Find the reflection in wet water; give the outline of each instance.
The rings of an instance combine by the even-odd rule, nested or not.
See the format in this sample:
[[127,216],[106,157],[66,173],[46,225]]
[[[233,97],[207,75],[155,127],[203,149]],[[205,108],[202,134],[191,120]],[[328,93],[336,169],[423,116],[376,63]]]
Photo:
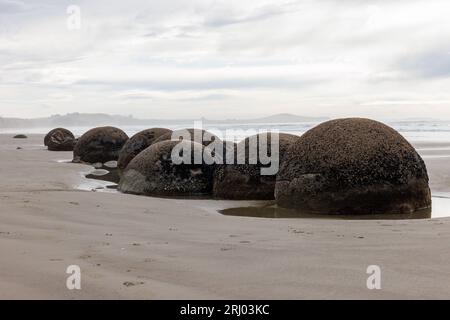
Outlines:
[[85,176],[86,178],[104,181],[111,182],[118,184],[118,183],[120,179],[119,170],[117,167],[113,168],[104,165],[99,168],[98,166],[97,168]]
[[88,179],[83,184],[78,186],[78,189],[83,190],[91,191],[108,192],[117,192],[117,185],[120,179],[119,171],[117,167],[117,161],[113,161],[104,164],[98,163],[92,164],[94,169],[88,173],[83,175]]
[[433,197],[433,209],[426,209],[410,214],[395,214],[359,215],[332,215],[314,214],[302,212],[295,210],[287,209],[278,207],[274,204],[270,203],[264,206],[256,207],[241,207],[226,209],[219,211],[221,214],[229,216],[240,216],[264,218],[309,218],[332,219],[357,220],[387,220],[418,219],[424,219],[446,217],[450,216],[450,198],[443,198]]
[[62,163],[72,163],[72,160],[70,159],[59,159],[54,161],[57,161],[55,162]]
[[[391,220],[414,219],[426,219],[433,218],[450,217],[450,198],[446,195],[433,196],[433,208],[423,210],[410,214],[387,214],[365,215],[328,215],[307,213],[278,207],[272,202],[262,206],[256,207],[239,207],[226,209],[219,211],[221,214],[229,216],[241,216],[263,218],[308,218],[331,219],[362,220]],[[116,190],[120,179],[120,174],[115,162],[101,164],[94,164],[94,170],[84,176],[87,178],[110,183],[94,187],[90,185],[85,188],[94,190],[106,189],[112,191]],[[192,199],[209,199],[209,196],[199,196],[197,197],[188,197]]]

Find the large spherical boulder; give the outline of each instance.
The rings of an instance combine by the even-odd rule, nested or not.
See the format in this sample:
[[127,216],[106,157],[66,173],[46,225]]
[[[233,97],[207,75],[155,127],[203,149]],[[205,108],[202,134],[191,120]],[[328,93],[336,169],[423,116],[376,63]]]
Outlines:
[[55,133],[60,133],[69,138],[75,139],[75,137],[71,131],[67,129],[63,128],[55,128],[48,132],[44,138],[44,145],[47,146],[49,145],[51,139]]
[[299,209],[304,212],[330,214],[382,214],[409,213],[431,207],[431,197],[426,166],[414,148],[395,130],[379,122],[367,119],[351,118],[328,121],[308,131],[294,144],[288,150],[278,175],[275,192],[277,204],[283,207]]
[[162,128],[152,128],[150,129],[144,130],[136,134],[128,140],[119,152],[118,165],[119,170],[124,170],[131,160],[141,152],[154,143],[155,140],[161,136],[166,134],[170,134],[173,130]]
[[[281,133],[279,134],[266,134],[265,133],[249,137],[240,142],[236,147],[237,153],[242,155],[243,161],[245,158],[245,164],[224,164],[217,167],[214,174],[214,180],[213,193],[214,197],[222,199],[247,200],[270,200],[274,199],[274,192],[277,172],[280,164],[283,162],[285,152],[290,145],[296,141],[299,137],[294,135]],[[260,157],[259,145],[264,145],[263,149],[261,150],[262,154],[266,154],[274,160],[278,159],[278,165],[276,161],[272,162],[273,168],[272,172],[265,172],[260,170],[271,166],[265,160]],[[275,138],[278,140],[278,148],[274,143],[273,145],[275,152],[273,155],[271,151]]]
[[152,143],[156,143],[167,140],[176,140],[180,141],[185,139],[199,143],[203,144],[205,146],[209,145],[215,141],[220,141],[220,139],[215,135],[205,130],[195,129],[192,128],[188,129],[181,129],[170,132],[162,135]]
[[[119,185],[119,190],[126,193],[145,195],[180,196],[189,196],[210,194],[212,187],[212,177],[214,169],[214,165],[209,163],[214,159],[203,157],[196,165],[194,152],[199,152],[200,155],[204,153],[205,147],[198,143],[190,141],[174,141],[166,140],[152,145],[136,156],[128,165],[122,175]],[[172,159],[172,152],[177,155],[182,155],[188,160],[184,163],[180,163],[179,159]]]
[[74,136],[72,132],[64,128],[57,128],[52,130],[45,136],[44,141],[44,145],[48,147],[48,150],[53,151],[73,151],[75,145],[77,141]]
[[121,130],[117,128],[108,126],[106,127],[98,127],[90,130],[80,137],[74,148],[74,157],[73,162],[100,163],[104,163],[109,161],[118,160],[118,156],[119,152],[128,139],[128,136]]

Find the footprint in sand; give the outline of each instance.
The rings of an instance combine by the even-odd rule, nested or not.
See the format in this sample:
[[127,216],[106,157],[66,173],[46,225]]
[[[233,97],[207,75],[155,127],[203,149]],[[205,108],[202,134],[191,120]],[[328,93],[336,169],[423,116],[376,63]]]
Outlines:
[[142,285],[146,283],[144,282],[131,282],[127,281],[123,283],[124,286],[129,287],[135,286],[138,285]]

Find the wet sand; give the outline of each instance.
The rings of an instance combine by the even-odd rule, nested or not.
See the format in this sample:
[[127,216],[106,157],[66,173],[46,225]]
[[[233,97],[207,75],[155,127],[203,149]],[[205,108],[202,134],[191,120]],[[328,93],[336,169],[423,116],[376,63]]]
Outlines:
[[[320,219],[268,219],[225,216],[218,213],[220,209],[261,204],[261,202],[166,199],[126,195],[118,193],[85,191],[92,184],[82,177],[93,169],[85,165],[62,163],[57,161],[71,158],[71,152],[48,152],[42,145],[43,135],[31,135],[25,140],[12,139],[12,135],[0,135],[0,299],[215,299],[347,299],[450,298],[450,218],[415,220],[385,220],[355,221]],[[430,176],[433,195],[450,195],[450,158],[432,157],[450,155],[450,145],[420,143],[419,149],[435,149],[419,151],[425,156]],[[66,287],[66,268],[70,265],[80,265],[82,274],[82,290],[69,291]],[[382,290],[368,290],[366,286],[366,268],[370,265],[380,265],[382,273]]]

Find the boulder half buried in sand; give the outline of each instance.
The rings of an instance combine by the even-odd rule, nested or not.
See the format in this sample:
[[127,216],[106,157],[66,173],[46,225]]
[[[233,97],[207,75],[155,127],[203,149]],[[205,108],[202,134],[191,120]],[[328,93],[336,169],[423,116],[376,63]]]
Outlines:
[[[217,166],[214,175],[213,197],[223,199],[246,200],[270,200],[274,199],[274,192],[277,173],[280,165],[283,161],[286,149],[300,137],[282,133],[264,133],[249,137],[240,142],[236,147],[238,156],[241,154],[243,164],[225,164]],[[264,172],[263,168],[268,169]],[[267,170],[270,168],[274,170]]]
[[57,128],[52,130],[45,136],[44,141],[44,145],[48,147],[48,150],[53,151],[73,151],[76,140],[72,132],[64,128]]
[[[212,187],[212,177],[214,168],[213,159],[209,157],[201,157],[200,161],[195,161],[194,150],[199,155],[204,153],[205,147],[200,144],[190,141],[163,141],[152,145],[136,156],[128,165],[122,175],[119,185],[119,190],[126,193],[145,195],[180,196],[190,196],[210,194]],[[172,153],[178,155],[176,159],[172,159]],[[181,163],[181,157],[187,160]]]
[[328,121],[308,131],[294,144],[288,150],[278,175],[275,192],[277,204],[282,207],[299,209],[305,212],[329,214],[383,214],[410,213],[431,207],[431,197],[426,166],[414,148],[395,130],[379,122],[367,119],[351,118]]
[[[118,168],[122,170],[126,168],[130,161],[141,152],[154,143],[155,140],[161,136],[166,134],[170,134],[173,130],[162,128],[153,128],[144,130],[136,134],[128,140],[122,148],[119,153]],[[170,140],[170,135],[169,137],[167,140]]]
[[128,139],[128,136],[120,129],[113,127],[98,127],[88,131],[80,137],[74,148],[74,157],[73,162],[97,163],[98,162],[103,163],[114,160],[118,160],[119,152]]

